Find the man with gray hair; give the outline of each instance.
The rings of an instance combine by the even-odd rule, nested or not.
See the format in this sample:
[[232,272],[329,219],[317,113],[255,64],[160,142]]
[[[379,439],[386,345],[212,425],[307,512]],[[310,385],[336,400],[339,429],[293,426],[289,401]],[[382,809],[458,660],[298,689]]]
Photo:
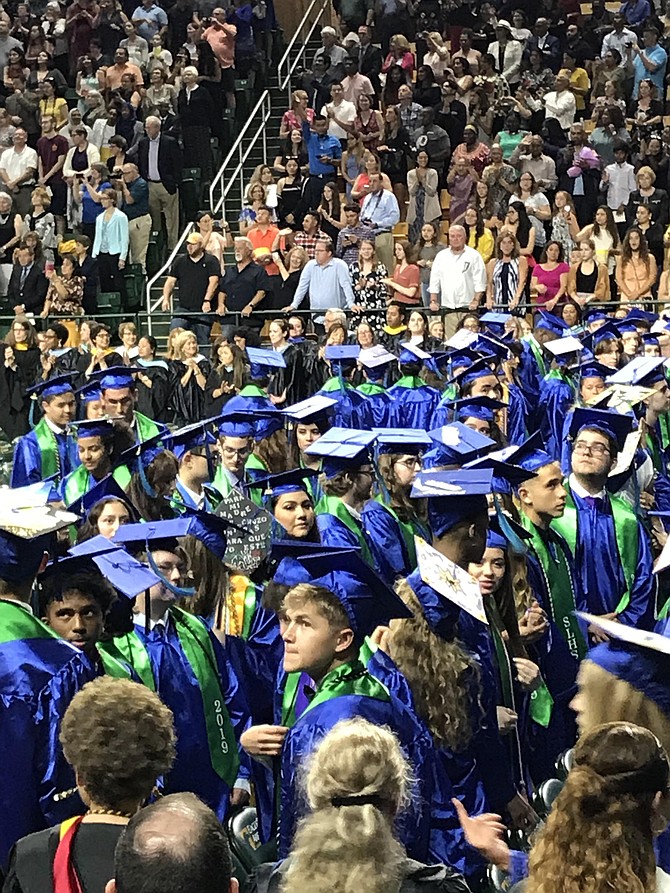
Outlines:
[[115,853],[115,877],[106,884],[105,893],[182,893],[187,890],[202,893],[239,893],[238,881],[232,877],[231,859],[225,831],[212,810],[191,793],[181,793],[166,796],[136,813],[131,819],[118,842]]
[[487,283],[486,269],[482,258],[478,251],[466,245],[466,232],[463,226],[453,225],[448,229],[449,247],[437,254],[432,266],[429,285],[430,301],[430,311],[436,313],[442,310],[445,315],[445,338],[451,337],[455,332],[460,318],[465,312],[476,310],[486,289]]
[[153,115],[147,117],[145,121],[146,136],[138,142],[136,159],[141,177],[148,183],[149,197],[149,211],[151,215],[153,231],[160,231],[162,215],[165,219],[168,251],[172,250],[176,244],[179,233],[179,200],[178,187],[181,181],[183,164],[182,155],[178,142],[173,138],[162,133],[160,119]]

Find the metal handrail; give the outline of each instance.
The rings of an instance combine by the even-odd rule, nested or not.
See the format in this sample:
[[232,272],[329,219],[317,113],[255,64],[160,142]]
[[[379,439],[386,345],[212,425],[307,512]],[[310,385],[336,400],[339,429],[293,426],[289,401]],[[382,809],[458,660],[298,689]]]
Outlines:
[[[210,210],[214,216],[221,212],[225,219],[225,200],[230,190],[239,176],[240,194],[242,200],[244,187],[243,169],[247,158],[259,139],[262,138],[263,146],[263,159],[267,162],[267,132],[266,127],[271,115],[271,100],[269,91],[265,90],[257,102],[234,144],[213,180],[210,186],[209,195]],[[257,127],[247,146],[243,150],[243,140],[253,122],[257,122]],[[226,175],[226,168],[237,153],[239,158],[236,168],[230,175]],[[223,182],[225,176],[226,181],[221,190],[221,197],[215,202],[215,190],[218,185]]]
[[[321,5],[317,14],[306,35],[302,37],[302,30],[305,26],[314,7],[318,4],[320,0],[312,0],[294,34],[278,65],[278,77],[280,90],[287,89],[287,107],[291,108],[291,78],[295,69],[305,52],[308,43],[325,12],[331,5],[331,0],[321,0]],[[290,64],[290,54],[299,38],[301,43],[300,49],[295,59]],[[282,68],[285,64],[289,65],[286,75],[282,81]]]
[[151,290],[155,283],[159,278],[167,273],[182,247],[185,242],[187,237],[195,226],[195,222],[189,222],[186,226],[177,243],[164,264],[156,274],[146,282],[146,301],[148,320],[148,326],[149,334],[152,334],[152,315],[159,307],[162,297],[157,300],[152,307],[151,300]]

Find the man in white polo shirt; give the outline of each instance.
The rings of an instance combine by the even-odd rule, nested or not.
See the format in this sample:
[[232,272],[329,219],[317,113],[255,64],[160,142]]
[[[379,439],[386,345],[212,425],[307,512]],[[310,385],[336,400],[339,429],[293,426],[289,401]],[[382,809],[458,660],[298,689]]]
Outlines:
[[449,338],[456,331],[459,319],[465,313],[478,307],[487,284],[486,269],[482,258],[478,251],[466,245],[466,231],[461,225],[452,225],[449,229],[449,247],[436,255],[431,270],[429,287],[430,299],[430,311],[437,314],[440,310],[444,312],[445,338]]
[[12,137],[13,148],[7,149],[0,154],[0,175],[3,190],[10,194],[14,200],[16,212],[23,216],[27,215],[31,209],[30,196],[35,184],[35,179],[38,168],[38,160],[36,151],[27,145],[27,132],[19,126]]

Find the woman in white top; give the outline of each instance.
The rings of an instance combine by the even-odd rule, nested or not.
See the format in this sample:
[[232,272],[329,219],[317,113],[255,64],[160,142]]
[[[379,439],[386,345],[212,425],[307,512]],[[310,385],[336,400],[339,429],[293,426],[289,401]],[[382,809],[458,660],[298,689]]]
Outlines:
[[434,30],[426,35],[427,52],[423,58],[423,65],[430,66],[434,74],[436,81],[440,84],[444,81],[446,69],[450,66],[450,57],[449,50],[441,34]]
[[594,222],[579,230],[576,218],[571,224],[571,233],[576,243],[586,240],[592,240],[595,246],[596,260],[607,267],[609,276],[614,275],[616,263],[616,255],[620,253],[621,244],[617,227],[611,210],[605,205],[600,205],[595,212]]
[[511,90],[519,84],[521,78],[522,46],[513,36],[511,25],[506,20],[499,20],[495,25],[496,40],[489,45],[487,52],[495,57],[496,63],[496,68],[509,84]]

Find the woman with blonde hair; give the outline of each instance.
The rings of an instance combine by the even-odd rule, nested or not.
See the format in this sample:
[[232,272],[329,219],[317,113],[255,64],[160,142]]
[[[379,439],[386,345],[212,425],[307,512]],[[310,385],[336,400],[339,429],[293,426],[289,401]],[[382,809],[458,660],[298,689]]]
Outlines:
[[467,884],[453,870],[442,865],[428,866],[409,860],[394,831],[394,822],[409,804],[412,784],[410,767],[394,734],[388,729],[359,718],[338,722],[323,739],[311,757],[305,782],[306,796],[311,812],[300,822],[289,857],[279,866],[267,864],[259,867],[255,874],[258,893],[299,893],[318,889],[322,893],[356,893],[362,889],[367,893],[408,893],[417,889],[430,893],[467,893]]
[[306,118],[310,124],[313,122],[315,111],[308,107],[308,95],[306,91],[300,89],[293,92],[291,96],[291,108],[283,114],[280,128],[279,137],[282,141],[288,139],[292,130],[300,130],[303,118]]
[[184,331],[173,341],[175,357],[170,363],[170,372],[172,383],[171,403],[174,409],[177,427],[182,427],[195,422],[205,417],[205,390],[208,377],[211,371],[211,363],[199,351],[197,338],[193,332]]
[[23,235],[31,231],[37,233],[42,242],[45,258],[51,262],[55,260],[56,238],[55,216],[50,212],[51,202],[51,196],[45,187],[39,185],[31,192],[31,212],[23,218]]
[[367,311],[361,318],[357,314],[352,321],[355,326],[362,317],[376,328],[383,326],[384,322],[388,293],[385,283],[388,273],[386,266],[377,258],[374,241],[367,239],[362,239],[359,244],[359,254],[358,261],[351,264],[349,270],[356,301],[356,305]]

